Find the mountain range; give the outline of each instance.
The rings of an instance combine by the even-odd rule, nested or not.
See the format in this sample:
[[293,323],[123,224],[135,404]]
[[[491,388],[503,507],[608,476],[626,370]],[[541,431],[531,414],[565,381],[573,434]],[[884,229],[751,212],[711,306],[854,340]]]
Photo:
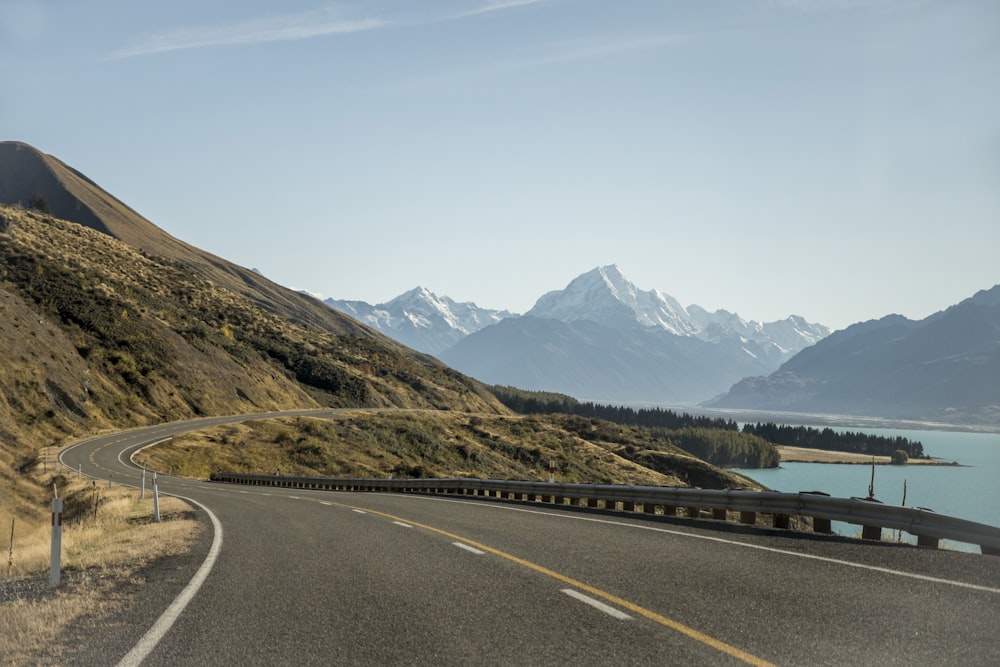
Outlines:
[[705,404],[714,407],[861,415],[966,424],[1000,424],[1000,284],[917,322],[896,314],[857,324],[838,331],[790,359],[772,374],[743,379],[725,394]]
[[694,403],[718,395],[745,376],[770,372],[797,352],[830,334],[827,327],[793,316],[770,324],[744,320],[738,315],[721,309],[713,313],[698,306],[683,307],[675,298],[656,290],[641,291],[614,265],[595,268],[571,281],[565,289],[545,293],[523,317],[464,303],[459,304],[419,287],[377,307],[358,301],[326,300],[327,304],[413,347],[436,355],[453,367],[489,383],[511,385],[526,389],[556,391],[591,400],[611,402]]
[[[0,441],[13,442],[56,438],[90,428],[139,424],[161,419],[307,405],[394,406],[505,412],[479,381],[553,391],[602,402],[693,404],[703,400],[716,407],[856,414],[977,424],[1000,424],[1000,287],[994,287],[919,322],[893,315],[834,333],[794,316],[772,323],[747,322],[734,313],[683,306],[662,292],[638,290],[615,266],[599,267],[573,280],[565,289],[546,294],[523,316],[461,304],[419,288],[374,310],[400,311],[395,330],[421,334],[437,325],[443,334],[432,357],[312,298],[280,286],[264,277],[170,236],[67,164],[20,142],[0,142],[0,203],[15,205],[0,209],[0,296],[5,314],[0,323]],[[363,320],[364,303],[349,304]]]
[[420,286],[384,303],[372,305],[362,301],[336,300],[329,298],[324,301],[327,305],[368,325],[412,348],[434,355],[439,355],[449,349],[467,335],[514,315],[508,311],[480,308],[471,302],[457,302],[446,296],[440,297]]

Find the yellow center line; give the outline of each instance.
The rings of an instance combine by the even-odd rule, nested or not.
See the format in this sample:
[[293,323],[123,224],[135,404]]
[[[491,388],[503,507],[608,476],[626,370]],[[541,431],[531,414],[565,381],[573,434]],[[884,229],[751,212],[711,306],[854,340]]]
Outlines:
[[624,599],[540,565],[482,543],[445,530],[376,510],[331,501],[331,505],[377,515],[391,520],[406,522],[412,526],[436,533],[495,555],[584,591],[624,608],[730,656],[757,667],[774,667],[773,663],[764,660],[676,621]]

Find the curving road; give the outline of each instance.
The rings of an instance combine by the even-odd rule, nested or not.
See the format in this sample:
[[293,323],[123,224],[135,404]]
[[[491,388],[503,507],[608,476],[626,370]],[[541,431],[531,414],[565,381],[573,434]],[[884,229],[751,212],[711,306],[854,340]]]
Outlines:
[[[209,530],[183,568],[151,577],[128,623],[93,639],[81,659],[107,664],[181,665],[366,664],[587,665],[663,664],[920,665],[1000,663],[1000,558],[725,526],[524,503],[388,494],[334,493],[224,485],[160,476],[160,491],[196,501]],[[63,451],[62,462],[95,477],[139,485],[139,470],[128,461],[136,449],[178,433],[224,423],[276,415],[203,419],[136,430],[88,440]],[[283,414],[334,416],[336,411],[301,411]]]

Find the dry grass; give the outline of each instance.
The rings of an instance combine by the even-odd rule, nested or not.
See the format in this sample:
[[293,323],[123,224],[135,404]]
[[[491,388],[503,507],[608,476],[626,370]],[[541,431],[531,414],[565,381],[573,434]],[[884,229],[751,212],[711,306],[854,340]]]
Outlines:
[[[63,664],[65,655],[59,640],[67,629],[87,618],[92,622],[108,616],[128,604],[135,586],[142,583],[139,573],[144,566],[159,558],[186,552],[202,525],[190,516],[191,507],[176,498],[162,497],[160,504],[162,523],[153,522],[153,499],[138,500],[138,490],[119,487],[110,489],[82,481],[74,481],[59,493],[78,505],[97,496],[99,500],[96,520],[91,505],[64,524],[62,561],[63,583],[55,590],[47,589],[50,556],[51,528],[48,513],[43,520],[22,520],[15,524],[12,567],[8,569],[8,555],[11,551],[9,514],[5,530],[1,531],[0,590],[0,613],[0,665]],[[10,593],[15,590],[28,590],[26,594]]]
[[[823,450],[808,448],[785,446],[778,445],[777,448],[782,462],[833,463],[864,464],[871,465],[873,461],[877,464],[891,464],[891,456],[874,456],[867,454]],[[918,465],[937,464],[937,460],[929,459],[910,459],[906,465]]]
[[440,411],[411,412],[355,413],[348,418],[327,420],[304,418],[282,419],[228,425],[179,436],[143,452],[140,458],[149,469],[202,479],[219,470],[259,474],[341,477],[469,477],[547,481],[550,461],[555,464],[559,482],[678,486],[696,485],[705,488],[760,488],[749,480],[711,466],[637,428],[563,416],[517,416],[477,415]]

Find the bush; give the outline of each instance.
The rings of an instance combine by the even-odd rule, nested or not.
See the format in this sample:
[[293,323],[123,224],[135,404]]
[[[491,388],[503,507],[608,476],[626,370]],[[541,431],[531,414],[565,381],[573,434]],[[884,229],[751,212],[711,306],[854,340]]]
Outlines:
[[50,214],[50,211],[48,203],[46,199],[37,193],[32,195],[29,201],[29,207],[45,214]]
[[901,449],[896,449],[891,455],[891,463],[895,465],[902,465],[907,463],[909,459],[907,452]]

